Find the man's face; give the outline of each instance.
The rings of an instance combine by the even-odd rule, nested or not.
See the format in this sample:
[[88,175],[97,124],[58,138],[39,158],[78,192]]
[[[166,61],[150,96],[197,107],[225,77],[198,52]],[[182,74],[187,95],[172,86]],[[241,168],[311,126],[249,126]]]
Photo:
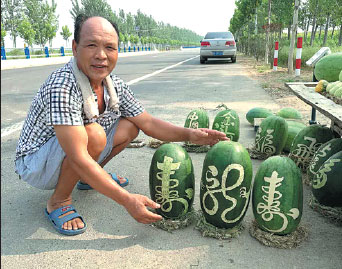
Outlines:
[[74,57],[76,58],[78,67],[88,78],[92,86],[98,86],[102,84],[103,79],[111,73],[115,66],[118,58],[118,36],[113,26],[106,20],[100,17],[93,17],[85,21],[81,29],[80,35],[80,39],[78,44],[73,40],[72,48]]

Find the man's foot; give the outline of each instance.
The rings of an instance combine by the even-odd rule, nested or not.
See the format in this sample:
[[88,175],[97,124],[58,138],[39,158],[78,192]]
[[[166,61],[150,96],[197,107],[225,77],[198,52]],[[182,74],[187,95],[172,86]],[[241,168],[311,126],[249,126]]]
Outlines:
[[[119,184],[122,187],[124,187],[128,185],[129,183],[128,179],[120,176],[114,173],[109,173],[109,174],[115,182]],[[93,189],[90,185],[81,181],[79,181],[76,186],[77,186],[77,189],[82,190],[89,190]]]
[[[75,218],[68,221],[64,223],[63,224],[61,228],[65,230],[76,230],[81,229],[85,227],[85,225],[81,218],[79,217],[80,218]],[[66,201],[60,202],[52,202],[50,197],[50,200],[48,201],[46,210],[48,214],[49,214],[55,210],[65,206],[71,205],[71,199],[67,199]],[[71,210],[73,211],[69,211],[64,214],[60,215],[58,218],[60,219],[71,214],[75,213],[75,210]]]

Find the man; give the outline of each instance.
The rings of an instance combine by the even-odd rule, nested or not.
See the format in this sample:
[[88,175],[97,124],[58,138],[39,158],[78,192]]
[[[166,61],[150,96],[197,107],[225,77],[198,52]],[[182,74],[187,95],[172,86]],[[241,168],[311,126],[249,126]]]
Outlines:
[[62,234],[75,235],[85,231],[87,225],[73,207],[71,195],[73,189],[79,180],[78,186],[81,190],[85,186],[92,188],[122,205],[135,220],[146,224],[161,220],[162,217],[149,211],[146,207],[159,208],[157,204],[144,195],[131,194],[120,186],[127,184],[126,179],[108,174],[102,167],[126,147],[138,134],[141,129],[145,134],[164,141],[190,141],[197,144],[214,144],[221,140],[227,140],[224,133],[206,129],[190,129],[179,127],[151,116],[136,99],[125,83],[120,79],[111,73],[115,66],[118,58],[118,31],[116,25],[101,17],[88,17],[81,15],[76,18],[74,38],[72,45],[74,58],[68,64],[52,73],[40,89],[33,101],[18,143],[16,157],[16,171],[23,180],[40,189],[55,189],[47,204],[45,213],[55,229]]

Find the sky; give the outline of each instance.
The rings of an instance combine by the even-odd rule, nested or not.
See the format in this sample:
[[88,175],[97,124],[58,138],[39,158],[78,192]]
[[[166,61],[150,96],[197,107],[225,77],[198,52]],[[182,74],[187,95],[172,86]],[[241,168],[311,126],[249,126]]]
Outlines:
[[[147,15],[151,15],[157,22],[161,21],[180,28],[185,28],[191,30],[203,37],[208,31],[227,31],[229,27],[229,23],[234,13],[235,7],[235,0],[213,0],[209,1],[187,0],[125,0],[121,1],[113,0],[107,0],[107,2],[117,14],[121,8],[127,13],[135,14],[139,8],[142,13]],[[52,44],[54,48],[67,45],[60,34],[62,26],[67,25],[71,32],[74,33],[73,20],[70,14],[72,5],[70,0],[56,0],[57,6],[56,12],[59,17],[59,28]],[[13,46],[13,41],[6,36],[6,47],[9,48]],[[17,40],[17,48],[24,47],[23,42],[19,37]],[[72,38],[70,38],[68,47],[70,47]]]

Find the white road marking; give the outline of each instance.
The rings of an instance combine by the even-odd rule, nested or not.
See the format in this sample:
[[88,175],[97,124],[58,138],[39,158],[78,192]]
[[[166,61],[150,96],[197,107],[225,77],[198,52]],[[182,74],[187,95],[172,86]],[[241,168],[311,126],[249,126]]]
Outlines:
[[24,123],[24,121],[20,122],[10,126],[3,129],[1,129],[1,138],[2,138],[9,135],[22,129],[22,127]]
[[156,75],[169,69],[173,68],[186,62],[196,58],[200,56],[196,56],[194,57],[193,57],[178,63],[167,67],[156,71],[152,73],[145,75],[136,79],[134,79],[128,82],[127,85],[131,85],[136,83],[140,81]]
[[[128,85],[132,85],[140,81],[156,75],[169,69],[173,68],[186,62],[196,58],[200,56],[196,56],[183,61],[182,61],[178,63],[167,67],[156,71],[154,72],[143,76],[132,80],[127,83]],[[23,121],[21,122],[20,122],[10,126],[3,129],[1,129],[1,138],[2,138],[20,130],[21,130],[24,123],[24,121]]]

